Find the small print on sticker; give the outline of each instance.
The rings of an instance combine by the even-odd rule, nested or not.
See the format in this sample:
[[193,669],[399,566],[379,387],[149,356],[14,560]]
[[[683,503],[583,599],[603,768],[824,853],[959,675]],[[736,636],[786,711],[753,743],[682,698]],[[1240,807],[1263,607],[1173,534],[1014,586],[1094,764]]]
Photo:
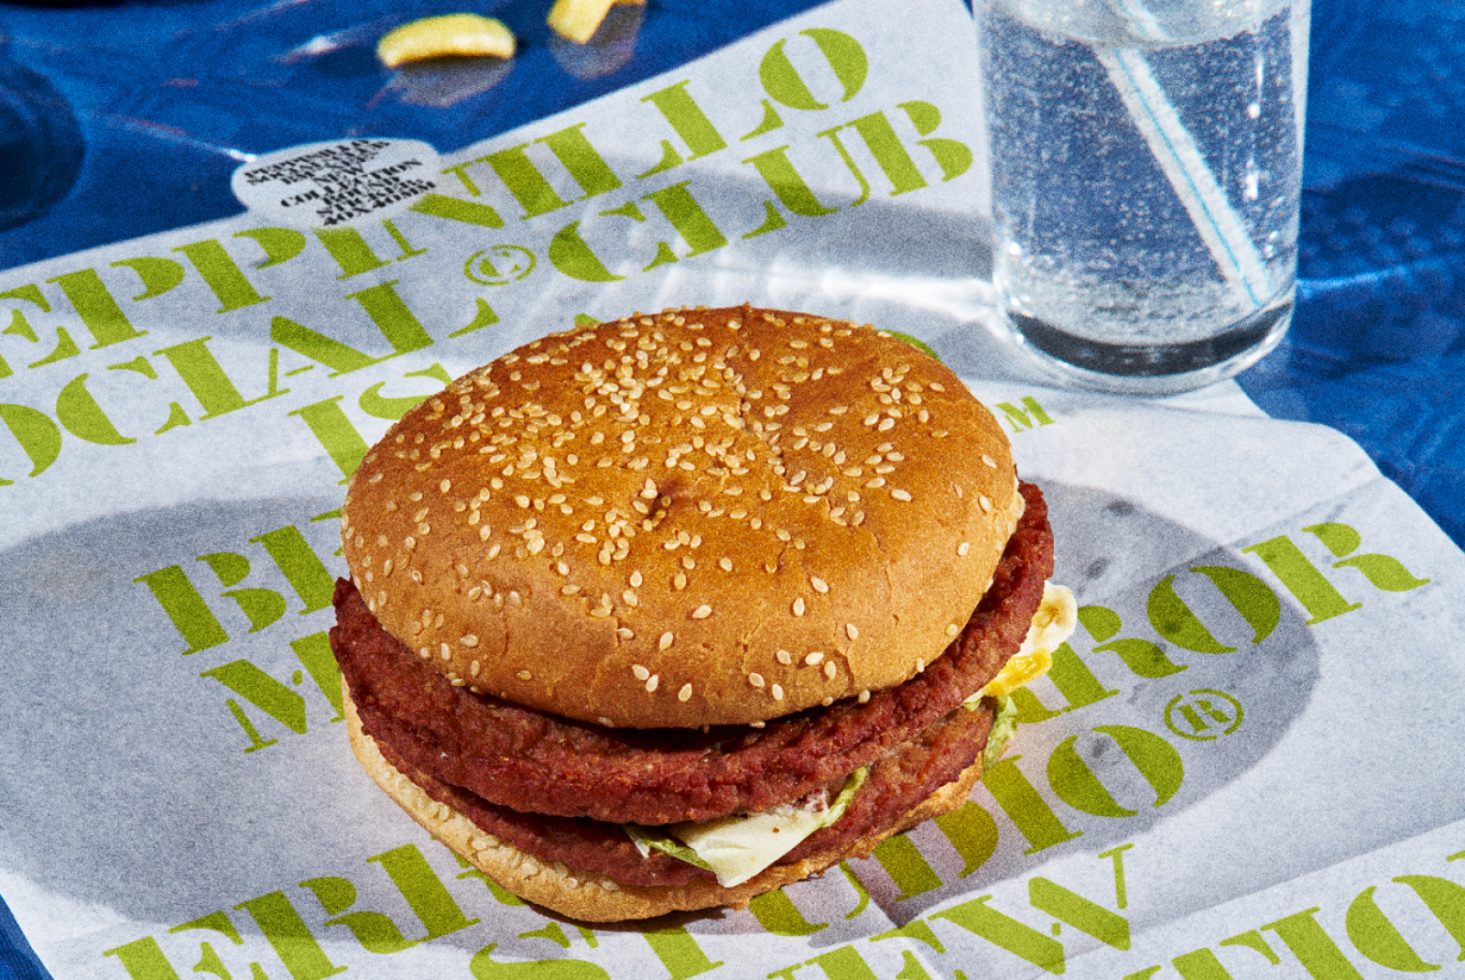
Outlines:
[[233,172],[230,186],[237,199],[251,212],[265,218],[298,226],[329,227],[348,225],[369,218],[385,218],[406,209],[419,197],[434,190],[441,166],[437,151],[429,144],[415,139],[360,138],[314,143],[273,152],[253,159]]

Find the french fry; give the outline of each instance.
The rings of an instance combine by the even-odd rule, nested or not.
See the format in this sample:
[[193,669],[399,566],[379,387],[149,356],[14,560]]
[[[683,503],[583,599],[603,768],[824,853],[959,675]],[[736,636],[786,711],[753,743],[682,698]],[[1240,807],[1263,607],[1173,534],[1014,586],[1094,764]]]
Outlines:
[[425,18],[407,23],[385,34],[377,44],[377,56],[388,68],[395,68],[406,63],[448,57],[481,57],[512,58],[516,51],[516,39],[512,32],[499,20],[474,14],[460,13]]
[[644,5],[645,0],[556,0],[548,16],[548,24],[559,36],[578,44],[585,44],[592,38],[612,7],[618,3]]

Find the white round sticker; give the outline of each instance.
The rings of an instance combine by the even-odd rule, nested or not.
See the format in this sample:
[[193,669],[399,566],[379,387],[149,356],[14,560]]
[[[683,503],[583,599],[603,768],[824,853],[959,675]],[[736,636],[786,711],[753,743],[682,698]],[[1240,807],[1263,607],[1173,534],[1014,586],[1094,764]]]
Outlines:
[[369,218],[384,218],[404,210],[423,195],[435,189],[441,165],[434,147],[419,140],[359,138],[310,144],[265,154],[236,169],[230,181],[233,194],[248,210],[270,220],[297,225],[324,227],[345,225]]

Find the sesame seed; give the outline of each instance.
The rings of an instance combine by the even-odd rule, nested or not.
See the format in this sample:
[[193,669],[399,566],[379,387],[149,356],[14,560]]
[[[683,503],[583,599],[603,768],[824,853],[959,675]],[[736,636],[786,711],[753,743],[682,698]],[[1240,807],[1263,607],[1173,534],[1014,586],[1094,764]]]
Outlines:
[[728,572],[733,571],[733,563],[731,559],[727,557],[724,557],[718,560],[719,567]]
[[991,499],[984,495],[979,495],[978,502],[982,511],[990,513],[992,510],[992,504]]
[[880,421],[877,427],[878,431],[884,432],[889,430],[894,427],[895,421],[893,418],[887,417]]
[[792,604],[792,611],[794,616],[799,617],[803,616],[805,611],[805,603],[803,598],[800,596],[795,598]]
[[466,634],[460,638],[460,642],[463,646],[471,648],[476,647],[479,643],[478,637],[474,634]]
[[779,649],[776,654],[776,658],[781,664],[788,665],[792,663],[792,655],[788,650]]
[[805,664],[811,666],[815,666],[822,662],[824,658],[824,653],[819,651],[812,651],[804,659]]
[[890,492],[891,497],[895,499],[907,502],[911,501],[913,499],[911,494],[907,491],[897,487]]
[[525,669],[517,672],[516,676],[522,680],[527,681],[532,679],[532,674],[529,670]]
[[690,616],[695,619],[704,619],[708,617],[712,614],[712,607],[707,604],[702,604],[695,609]]
[[633,664],[631,670],[635,678],[639,681],[644,681],[648,679],[650,675],[649,669],[640,664]]
[[645,683],[645,690],[649,693],[654,693],[659,684],[659,675],[652,675]]
[[982,463],[989,468],[996,468],[997,466],[996,462],[989,454],[982,454],[981,459]]
[[682,686],[678,692],[677,698],[679,702],[686,702],[691,698],[693,691],[693,687],[691,683],[687,683]]
[[833,679],[835,678],[837,671],[836,664],[832,661],[828,661],[824,664],[823,671],[826,678]]
[[958,624],[952,623],[947,626],[946,631],[946,635],[949,637],[955,637],[960,631]]
[[642,585],[644,580],[642,573],[638,570],[634,570],[629,577],[629,582],[632,587],[638,588]]
[[758,729],[762,729],[766,726],[766,722],[762,721],[755,721],[748,724],[750,728]]
[[440,644],[440,655],[443,660],[449,660],[451,657],[451,651],[449,645],[445,642]]
[[828,593],[829,587],[825,580],[817,576],[810,576],[810,584],[816,591],[822,594]]
[[958,556],[965,557],[970,551],[970,543],[962,540],[957,547],[956,552]]
[[672,631],[667,631],[660,635],[658,642],[658,649],[665,650],[673,644],[674,640],[674,635]]
[[859,635],[859,631],[854,623],[847,623],[845,628],[847,636],[852,640],[858,639]]
[[761,689],[765,684],[765,678],[759,673],[753,672],[748,674],[748,679],[751,686]]
[[779,684],[775,683],[771,686],[771,692],[774,700],[779,701],[783,700],[784,694],[783,688]]
[[858,698],[858,703],[863,704],[867,703],[870,699],[872,693],[867,689],[860,691]]

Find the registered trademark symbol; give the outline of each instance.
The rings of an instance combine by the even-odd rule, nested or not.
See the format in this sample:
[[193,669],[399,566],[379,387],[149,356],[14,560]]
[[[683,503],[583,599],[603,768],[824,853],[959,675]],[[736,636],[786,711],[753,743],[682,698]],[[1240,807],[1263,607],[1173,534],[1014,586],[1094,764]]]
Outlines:
[[500,286],[523,279],[532,271],[535,265],[534,254],[521,246],[506,244],[499,244],[474,253],[465,263],[464,275],[472,281],[484,286]]
[[1233,733],[1241,725],[1244,713],[1240,702],[1229,693],[1213,689],[1195,689],[1176,696],[1166,705],[1164,716],[1166,727],[1175,734],[1188,740],[1209,741]]

